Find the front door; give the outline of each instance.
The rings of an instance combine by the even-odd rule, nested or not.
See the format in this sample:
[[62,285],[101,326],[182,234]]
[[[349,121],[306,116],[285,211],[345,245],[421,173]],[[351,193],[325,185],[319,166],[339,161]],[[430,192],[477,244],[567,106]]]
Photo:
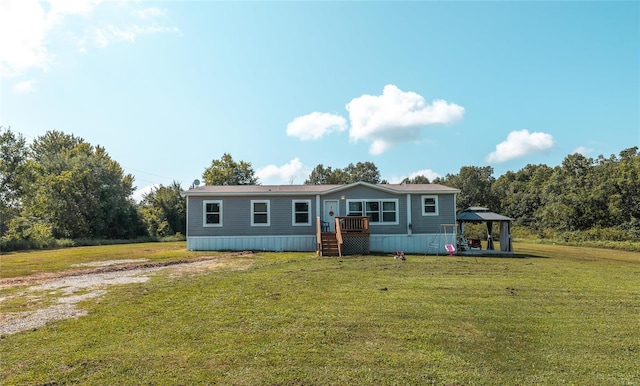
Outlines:
[[324,203],[323,217],[322,220],[329,223],[329,229],[331,232],[335,231],[335,217],[339,215],[339,200],[325,200]]

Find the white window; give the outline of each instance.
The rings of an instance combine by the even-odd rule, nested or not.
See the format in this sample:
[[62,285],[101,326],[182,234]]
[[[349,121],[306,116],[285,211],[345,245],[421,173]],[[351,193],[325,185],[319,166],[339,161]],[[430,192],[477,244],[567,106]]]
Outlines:
[[376,200],[347,200],[347,215],[354,216],[365,216],[369,218],[370,224],[398,224],[398,199]]
[[251,200],[251,226],[270,226],[270,200]]
[[311,205],[311,200],[292,200],[292,226],[311,226],[311,215],[310,211]]
[[422,196],[422,216],[438,216],[438,196],[434,195],[432,196]]
[[381,213],[382,215],[382,223],[398,223],[397,214],[397,201],[382,201]]
[[362,201],[348,201],[348,206],[347,215],[350,216],[363,216],[362,205],[363,205]]
[[203,200],[203,227],[221,227],[223,218],[222,213],[222,200]]

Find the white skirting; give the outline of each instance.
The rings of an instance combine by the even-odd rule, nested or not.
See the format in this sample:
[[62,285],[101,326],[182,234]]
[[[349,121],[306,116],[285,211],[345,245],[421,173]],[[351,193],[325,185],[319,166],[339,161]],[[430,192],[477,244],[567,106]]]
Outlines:
[[433,234],[393,235],[395,234],[383,235],[377,235],[371,234],[370,247],[371,252],[393,253],[401,251],[407,254],[448,254],[445,248],[445,244],[456,244],[456,239],[455,235],[448,235],[446,241],[443,235]]
[[[307,251],[311,252],[317,250],[317,243],[316,236],[303,235],[305,236],[212,236],[187,237],[187,250],[204,250],[235,251],[249,250],[260,251]],[[455,235],[448,235],[447,239],[437,234],[426,234],[400,235],[390,234],[386,235],[370,234],[370,251],[374,253],[393,253],[400,251],[410,254],[448,254],[445,248],[446,244],[455,244]]]
[[187,237],[187,250],[194,250],[241,251],[245,250],[260,251],[317,251],[317,246],[316,235],[311,236],[219,236],[213,237],[209,236]]

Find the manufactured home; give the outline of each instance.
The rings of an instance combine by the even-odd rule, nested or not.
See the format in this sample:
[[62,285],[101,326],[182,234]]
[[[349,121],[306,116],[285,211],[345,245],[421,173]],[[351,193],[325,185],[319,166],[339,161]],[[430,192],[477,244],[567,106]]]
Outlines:
[[436,184],[373,184],[362,182],[342,185],[241,185],[203,186],[186,191],[187,207],[187,248],[191,250],[253,250],[276,251],[315,251],[324,256],[349,254],[382,253],[393,253],[397,251],[408,253],[445,253],[445,244],[456,244],[456,196],[460,190]]

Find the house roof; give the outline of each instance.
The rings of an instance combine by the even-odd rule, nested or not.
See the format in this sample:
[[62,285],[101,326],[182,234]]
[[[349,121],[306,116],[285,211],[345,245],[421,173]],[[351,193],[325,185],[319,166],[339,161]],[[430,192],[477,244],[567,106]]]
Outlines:
[[512,218],[505,216],[492,212],[488,208],[480,207],[469,207],[456,215],[457,221],[477,222],[490,221],[509,221],[513,220]]
[[352,184],[340,185],[221,185],[203,186],[189,190],[184,193],[185,196],[217,196],[240,195],[276,195],[327,194],[337,192],[361,185],[392,193],[416,193],[429,194],[446,193],[451,194],[461,192],[456,189],[437,184],[372,184],[364,182],[357,182]]

